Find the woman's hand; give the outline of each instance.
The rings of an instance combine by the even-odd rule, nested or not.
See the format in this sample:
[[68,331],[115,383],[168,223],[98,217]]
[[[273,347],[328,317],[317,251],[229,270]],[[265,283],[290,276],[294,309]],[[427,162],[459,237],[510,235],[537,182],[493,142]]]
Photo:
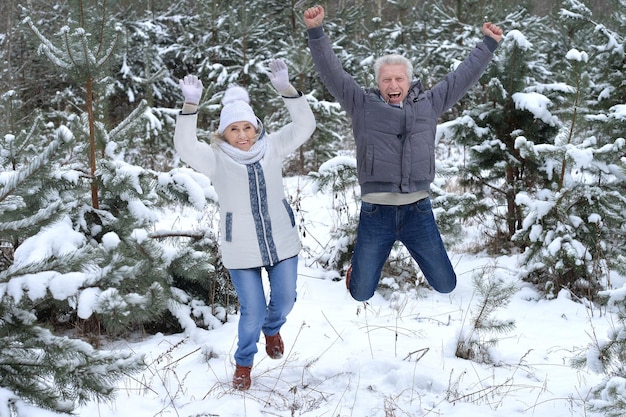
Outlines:
[[202,95],[203,87],[202,83],[197,76],[193,75],[186,75],[183,79],[179,80],[179,84],[181,88],[184,99],[186,104],[198,105]]
[[280,92],[287,90],[291,84],[290,83],[288,74],[288,70],[287,66],[282,59],[273,59],[268,65],[270,70],[269,77],[272,84],[277,91]]

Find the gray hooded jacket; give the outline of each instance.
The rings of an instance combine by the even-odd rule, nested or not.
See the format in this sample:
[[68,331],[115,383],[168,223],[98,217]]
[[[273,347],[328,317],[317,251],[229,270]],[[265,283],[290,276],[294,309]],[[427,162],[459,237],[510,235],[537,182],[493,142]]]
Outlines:
[[308,29],[308,44],[319,75],[328,90],[350,116],[356,144],[358,177],[362,194],[386,192],[401,193],[411,193],[419,191],[428,191],[435,174],[435,156],[434,152],[436,127],[439,116],[453,106],[479,78],[489,63],[498,44],[494,39],[487,37],[477,45],[463,62],[430,90],[424,90],[420,81],[414,81],[401,107],[390,105],[384,101],[377,88],[364,89],[343,68],[340,61],[333,51],[329,40],[321,27]]

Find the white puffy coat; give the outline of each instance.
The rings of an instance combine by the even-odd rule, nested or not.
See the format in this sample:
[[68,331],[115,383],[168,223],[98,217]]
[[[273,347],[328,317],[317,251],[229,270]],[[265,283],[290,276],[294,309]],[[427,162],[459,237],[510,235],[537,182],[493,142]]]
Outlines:
[[224,266],[229,269],[241,269],[271,265],[299,254],[301,244],[293,212],[286,198],[282,174],[283,159],[299,147],[312,135],[316,125],[315,118],[305,97],[301,95],[294,98],[283,98],[292,120],[277,132],[265,136],[267,143],[264,156],[259,162],[248,165],[240,164],[227,155],[216,145],[196,140],[197,114],[178,114],[174,138],[175,147],[182,160],[198,171],[208,176],[212,183],[218,196],[220,211],[220,247]]

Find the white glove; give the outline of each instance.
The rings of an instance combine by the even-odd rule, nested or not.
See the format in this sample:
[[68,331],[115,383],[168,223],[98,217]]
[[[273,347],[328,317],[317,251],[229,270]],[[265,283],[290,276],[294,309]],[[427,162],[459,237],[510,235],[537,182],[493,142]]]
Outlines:
[[278,92],[285,91],[291,85],[289,79],[287,66],[282,59],[275,59],[270,61],[268,66],[270,70],[269,77],[271,82],[274,87]]
[[183,79],[179,80],[179,84],[181,88],[184,97],[185,103],[191,104],[198,105],[202,95],[203,87],[201,80],[199,80],[197,76],[193,75],[186,75]]

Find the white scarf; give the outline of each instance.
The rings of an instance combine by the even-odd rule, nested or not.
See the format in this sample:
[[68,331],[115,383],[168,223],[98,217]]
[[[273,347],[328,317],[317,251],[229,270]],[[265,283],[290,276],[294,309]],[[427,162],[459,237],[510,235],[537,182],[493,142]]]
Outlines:
[[259,137],[248,151],[244,151],[235,147],[224,141],[219,141],[218,145],[220,149],[238,163],[246,165],[255,163],[263,158],[266,148],[265,132],[263,127]]

